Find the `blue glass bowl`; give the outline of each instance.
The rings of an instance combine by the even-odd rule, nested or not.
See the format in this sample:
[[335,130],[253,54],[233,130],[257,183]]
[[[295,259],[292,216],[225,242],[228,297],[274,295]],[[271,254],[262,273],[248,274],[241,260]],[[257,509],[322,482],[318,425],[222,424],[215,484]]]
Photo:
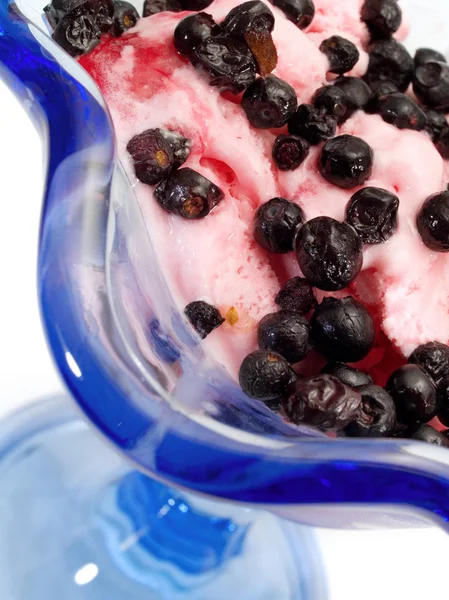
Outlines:
[[[43,318],[50,345],[61,374],[81,410],[103,435],[142,471],[173,486],[229,500],[267,506],[276,511],[288,510],[298,521],[307,520],[312,505],[349,506],[353,504],[407,505],[429,511],[446,520],[449,516],[449,451],[407,440],[330,440],[312,430],[290,426],[257,402],[249,400],[217,365],[206,364],[202,351],[169,295],[133,192],[115,156],[114,132],[102,95],[80,66],[51,41],[42,13],[43,2],[19,3],[0,0],[0,71],[40,129],[47,142],[47,178],[42,214],[39,261],[39,287]],[[319,522],[321,510],[314,511],[314,523]]]

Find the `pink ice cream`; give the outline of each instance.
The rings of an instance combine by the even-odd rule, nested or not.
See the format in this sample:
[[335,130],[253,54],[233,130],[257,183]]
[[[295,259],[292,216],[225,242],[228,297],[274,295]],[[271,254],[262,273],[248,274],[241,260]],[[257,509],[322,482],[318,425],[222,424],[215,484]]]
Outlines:
[[[263,316],[277,309],[273,299],[287,279],[300,273],[294,254],[270,255],[254,242],[252,227],[256,209],[275,195],[300,203],[308,220],[322,214],[343,221],[346,204],[357,189],[343,190],[326,182],[318,172],[317,160],[321,147],[313,147],[306,161],[295,171],[281,172],[275,167],[270,154],[277,132],[253,129],[249,123],[236,97],[216,91],[174,48],[172,40],[176,24],[189,13],[162,13],[140,20],[138,25],[118,39],[106,37],[99,46],[79,61],[96,80],[110,108],[117,136],[118,152],[134,189],[169,287],[182,311],[187,303],[200,299],[218,307],[225,317],[233,306],[239,319],[233,324],[227,322],[208,336],[203,345],[235,378],[244,356],[257,348],[256,325]],[[448,168],[426,133],[398,129],[384,122],[381,117],[358,112],[337,131],[361,136],[374,150],[374,166],[371,179],[364,185],[381,187],[399,195],[399,230],[384,244],[364,247],[364,268],[349,291],[370,308],[378,326],[377,345],[363,365],[382,383],[382,363],[389,362],[388,372],[418,345],[431,340],[449,342],[449,255],[431,252],[422,242],[415,225],[416,214],[428,196],[446,188]],[[190,222],[164,212],[153,198],[153,188],[137,181],[126,146],[130,139],[148,128],[175,129],[192,141],[191,153],[185,165],[196,170],[224,190],[224,200],[204,219]],[[362,55],[352,74],[361,75],[366,71],[368,31],[360,19],[361,0],[315,0],[316,16],[308,31],[302,32],[277,9],[271,6],[276,18],[273,38],[279,56],[275,74],[295,87],[299,104],[310,101],[315,91],[327,82],[328,61],[318,48],[321,41],[337,33],[357,43]],[[215,0],[206,10],[219,22],[240,0]],[[403,26],[397,37],[406,34]]]

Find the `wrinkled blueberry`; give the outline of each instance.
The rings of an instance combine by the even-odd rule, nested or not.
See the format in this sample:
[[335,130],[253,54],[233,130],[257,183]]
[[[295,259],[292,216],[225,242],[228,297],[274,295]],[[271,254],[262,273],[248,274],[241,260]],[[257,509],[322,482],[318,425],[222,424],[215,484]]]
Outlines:
[[367,374],[344,363],[332,361],[325,365],[321,371],[321,373],[330,374],[337,378],[346,385],[353,388],[357,388],[373,384],[372,378]]
[[364,385],[356,390],[361,393],[362,401],[361,409],[357,417],[353,422],[349,424],[345,430],[346,435],[350,437],[388,437],[393,433],[396,425],[396,412],[395,405],[392,398],[388,392],[379,386],[373,385]]
[[52,37],[58,45],[62,47],[66,52],[72,56],[78,56],[90,52],[100,41],[101,32],[92,15],[84,15],[82,14],[76,15],[72,13],[65,16],[59,23],[53,33]]
[[352,297],[340,298],[334,298],[328,297],[316,308],[311,321],[311,336],[317,350],[329,359],[342,362],[356,362],[361,360],[369,353],[373,346],[375,338],[375,330],[373,320],[367,309],[359,302]]
[[323,52],[328,59],[329,63],[329,72],[341,75],[351,70],[358,62],[360,55],[358,50],[354,43],[338,35],[334,35],[322,42],[320,46],[320,51]]
[[295,237],[299,229],[305,220],[304,213],[300,206],[283,198],[276,197],[272,199],[260,206],[256,213],[254,223],[254,236],[259,245],[267,251],[281,254],[293,251]]
[[356,77],[343,76],[336,79],[334,83],[334,86],[343,91],[346,95],[348,107],[353,110],[361,109],[368,103],[371,97],[371,90],[367,83],[361,79]]
[[252,126],[263,129],[280,127],[286,124],[297,108],[297,100],[295,91],[288,83],[272,75],[265,78],[260,78],[250,85],[243,95],[242,106]]
[[305,29],[311,24],[315,15],[315,9],[313,0],[270,0],[272,4],[282,10],[287,19],[291,21],[300,29]]
[[107,33],[111,25],[114,11],[113,0],[53,0],[53,2],[45,7],[44,10],[47,19],[54,30],[65,16],[71,15],[73,22],[76,18],[78,19],[82,16],[92,16],[95,23],[101,32]]
[[412,439],[425,442],[444,447],[449,447],[449,439],[441,432],[436,431],[434,428],[428,425],[421,425],[414,433],[412,436]]
[[[49,23],[54,30],[62,19],[64,17],[70,13],[74,12],[83,7],[85,0],[53,0],[51,3],[44,7],[44,12]],[[84,11],[80,10],[80,14]]]
[[326,291],[332,291],[343,289],[353,281],[360,271],[363,263],[362,242],[354,229],[348,224],[339,222],[329,217],[318,217],[309,221],[302,226],[298,233],[295,244],[296,253],[299,266],[304,276],[313,286]]
[[168,212],[176,214],[186,219],[197,219],[204,218],[223,198],[223,193],[221,189],[203,176],[190,168],[182,168],[171,173],[169,177],[158,185],[154,193],[156,199],[162,208]]
[[202,339],[206,338],[212,331],[220,326],[225,320],[216,307],[211,305],[204,301],[193,301],[186,306],[185,313],[190,322]]
[[179,0],[182,10],[185,11],[189,10],[192,11],[201,11],[208,7],[214,0]]
[[294,424],[304,423],[328,430],[341,430],[358,416],[361,406],[361,396],[359,392],[346,386],[338,378],[326,374],[322,374],[309,379],[298,379],[295,383],[291,384],[281,404],[284,413]]
[[380,101],[386,96],[395,93],[399,91],[395,83],[388,81],[371,81],[370,84],[371,92],[371,96],[369,102],[365,105],[364,109],[367,113],[371,114],[379,112]]
[[417,216],[417,228],[425,245],[430,249],[437,252],[449,252],[449,192],[447,191],[433,195],[425,201]]
[[414,73],[413,80],[413,89],[418,99],[427,106],[445,112],[449,112],[449,64],[441,62],[428,62],[417,67]]
[[414,62],[415,70],[419,66],[425,64],[429,62],[447,62],[445,56],[439,52],[432,49],[426,48],[421,48],[416,51],[414,58]]
[[263,317],[259,323],[258,328],[258,341],[260,349],[276,352],[281,355],[290,363],[296,363],[305,358],[311,349],[309,338],[309,325],[307,320],[301,315],[292,311],[281,310],[281,311],[269,314]]
[[186,161],[190,154],[191,146],[191,140],[185,137],[176,131],[164,129],[159,130],[164,139],[169,143],[173,153],[173,168],[179,168]]
[[274,15],[268,6],[259,0],[250,0],[239,5],[232,9],[221,24],[223,32],[227,35],[244,40],[245,34],[249,32],[260,33],[264,31],[272,31],[274,27]]
[[363,5],[361,13],[361,18],[366,24],[373,40],[383,39],[387,39],[400,28],[402,20],[402,12],[397,0],[366,0]]
[[114,0],[114,11],[112,23],[110,30],[111,35],[118,37],[122,35],[127,30],[134,26],[137,22],[139,18],[139,14],[133,5],[123,0]]
[[154,352],[161,360],[170,364],[176,362],[181,357],[180,352],[174,341],[162,328],[159,321],[157,319],[153,319],[150,323],[149,328],[149,332]]
[[256,75],[256,65],[253,56],[245,43],[233,38],[222,36],[218,36],[205,39],[196,47],[190,57],[191,61],[198,70],[205,71],[209,77],[209,83],[221,91],[230,91],[234,93],[240,93],[254,82]]
[[394,234],[397,229],[397,220],[399,203],[399,199],[393,194],[384,189],[373,187],[367,187],[361,189],[352,196],[346,208],[346,222],[353,226],[364,243],[371,244],[376,244],[385,242]]
[[183,10],[181,6],[177,0],[145,0],[143,7],[143,16],[146,17],[163,12],[169,11],[172,12],[180,12]]
[[274,162],[279,169],[284,171],[293,170],[299,167],[308,155],[310,149],[308,142],[299,136],[282,134],[277,137],[274,144],[272,154]]
[[393,39],[378,42],[370,54],[368,70],[365,76],[366,81],[393,81],[401,92],[405,92],[411,82],[413,77],[414,63],[412,58],[403,45]]
[[426,124],[425,129],[431,137],[434,143],[438,143],[441,139],[444,133],[448,134],[449,130],[449,126],[447,122],[446,118],[444,114],[433,109],[427,109],[426,112],[427,123]]
[[317,307],[317,301],[311,285],[306,279],[299,277],[293,277],[285,283],[283,287],[276,296],[275,301],[282,309],[298,312],[300,314],[306,314]]
[[173,38],[175,47],[179,53],[187,56],[191,55],[196,46],[197,46],[206,39],[212,36],[219,34],[221,29],[215,22],[212,16],[204,12],[200,12],[195,14],[187,16],[179,22],[175,29]]
[[401,367],[392,374],[388,380],[386,388],[392,397],[395,403],[398,421],[406,426],[413,425],[417,423],[425,423],[431,420],[437,414],[437,402],[435,385],[421,366],[412,364],[408,364]]
[[344,121],[347,115],[349,106],[348,99],[344,91],[336,86],[327,85],[318,89],[315,93],[312,100],[314,107],[320,111],[324,111],[328,115],[334,117],[339,124]]
[[284,394],[291,380],[291,370],[288,362],[280,355],[276,353],[264,350],[258,350],[246,356],[240,367],[239,374],[239,383],[244,393],[253,398],[264,401],[274,400]]
[[423,130],[427,121],[424,111],[409,97],[401,93],[397,92],[385,96],[379,100],[379,112],[384,121],[400,129]]
[[371,176],[373,161],[373,152],[371,148],[365,141],[358,137],[345,134],[327,141],[322,150],[319,160],[319,169],[322,176],[331,183],[340,187],[347,189],[363,185],[367,179]]
[[156,184],[169,175],[173,167],[174,160],[173,151],[169,142],[162,133],[161,129],[149,129],[133,137],[127,144],[127,150],[132,158],[136,177],[145,184]]
[[322,110],[317,109],[313,106],[308,104],[301,104],[288,121],[288,129],[291,134],[300,136],[312,145],[314,145],[333,137],[336,131],[337,121],[335,118],[327,114]]
[[417,364],[424,368],[426,372],[430,375],[435,382],[439,382],[443,378],[449,377],[449,347],[445,344],[434,341],[419,346],[413,351],[408,360],[409,364]]

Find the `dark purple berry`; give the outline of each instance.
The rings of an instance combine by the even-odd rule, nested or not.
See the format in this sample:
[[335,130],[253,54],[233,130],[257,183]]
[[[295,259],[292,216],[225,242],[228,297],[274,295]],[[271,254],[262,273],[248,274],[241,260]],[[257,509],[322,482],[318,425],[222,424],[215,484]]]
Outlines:
[[315,15],[315,9],[313,0],[270,0],[272,4],[283,11],[287,19],[293,22],[300,30],[307,28],[312,22]]
[[345,134],[327,141],[322,150],[319,160],[319,169],[322,176],[331,183],[340,187],[347,189],[363,185],[371,175],[373,162],[373,152],[371,148],[365,141],[358,137]]
[[293,423],[298,424],[304,423],[327,430],[341,430],[357,418],[361,405],[361,396],[359,392],[346,386],[338,379],[330,375],[322,374],[309,379],[298,379],[294,384],[290,385],[286,395],[282,400],[282,407],[285,414]]
[[283,395],[291,381],[291,370],[288,362],[280,355],[276,353],[264,350],[258,350],[246,356],[240,367],[239,374],[239,382],[242,389],[248,396],[259,400],[266,401],[273,400]]
[[250,0],[239,5],[232,9],[221,24],[224,34],[244,40],[246,33],[260,33],[264,31],[272,31],[274,27],[274,15],[268,6],[259,0]]
[[428,425],[421,425],[415,432],[412,436],[411,439],[429,443],[440,446],[445,447],[449,447],[449,439],[441,432],[439,432],[432,427]]
[[354,43],[338,35],[334,35],[322,42],[320,46],[320,51],[324,53],[328,59],[329,63],[329,72],[341,75],[353,69],[360,57],[359,51],[358,50]]
[[413,351],[408,360],[409,364],[417,364],[424,368],[425,370],[436,383],[440,381],[441,379],[449,377],[449,347],[445,344],[434,341],[419,346]]
[[71,15],[72,22],[84,16],[88,16],[92,17],[99,30],[104,33],[108,32],[111,25],[114,11],[113,0],[53,0],[53,2],[45,7],[44,11],[51,26],[55,29],[65,16]]
[[399,203],[399,199],[393,194],[384,189],[373,187],[367,187],[361,189],[352,196],[346,208],[346,215],[345,219],[357,232],[363,242],[369,244],[377,244],[385,242],[394,234],[397,229],[397,220]]
[[330,374],[337,378],[346,385],[353,388],[359,388],[359,387],[373,384],[373,379],[367,374],[344,363],[332,361],[325,365],[321,371],[321,373]]
[[447,160],[449,159],[449,126],[446,130],[446,127],[438,140],[436,144],[436,147],[442,157]]
[[53,0],[51,3],[44,7],[44,12],[48,22],[54,30],[63,18],[70,13],[86,14],[86,10],[82,8],[86,4],[86,0]]
[[299,266],[304,276],[313,286],[326,291],[333,291],[343,289],[353,281],[360,271],[363,263],[362,242],[354,229],[349,225],[335,220],[329,217],[316,217],[303,225],[298,233],[295,244],[296,253]]
[[415,69],[420,66],[429,62],[447,62],[445,56],[439,52],[432,49],[426,48],[421,48],[416,51],[414,58],[414,63]]
[[293,170],[299,167],[308,155],[310,147],[307,141],[298,136],[281,134],[276,139],[273,148],[272,154],[274,162],[279,169],[283,171]]
[[312,145],[316,145],[323,141],[327,140],[335,135],[337,124],[337,120],[331,116],[309,104],[301,104],[288,121],[288,127],[289,133],[299,136],[306,140]]
[[428,62],[417,67],[414,73],[413,80],[413,89],[418,99],[426,106],[445,112],[449,112],[449,64],[441,62]]
[[348,99],[344,91],[336,86],[327,85],[318,89],[313,96],[312,102],[315,108],[320,111],[324,111],[328,115],[335,118],[338,123],[342,123],[345,119],[347,115],[349,106]]
[[179,2],[183,11],[201,11],[208,7],[214,0],[179,0]]
[[278,312],[269,314],[262,318],[258,326],[258,341],[260,349],[276,352],[284,357],[288,362],[293,364],[298,362],[305,358],[311,349],[309,338],[309,325],[306,318],[295,312],[282,310]]
[[434,143],[438,143],[440,141],[444,134],[448,134],[449,130],[449,126],[447,122],[446,118],[444,114],[433,109],[427,109],[426,112],[427,123],[426,124],[425,129],[431,137]]
[[367,83],[365,83],[362,79],[355,77],[342,76],[335,80],[334,86],[343,91],[346,95],[348,107],[354,110],[363,108],[369,101],[371,97],[371,90]]
[[366,357],[374,345],[375,331],[373,320],[367,309],[359,302],[352,297],[340,298],[327,297],[316,309],[311,320],[311,335],[317,350],[329,359],[342,362],[357,362]]
[[401,367],[392,374],[388,380],[386,388],[392,397],[395,403],[398,421],[406,426],[413,425],[419,423],[425,423],[431,420],[437,414],[437,402],[435,385],[422,367],[413,364],[409,364]]
[[396,424],[396,409],[392,398],[388,392],[379,386],[373,385],[364,385],[356,390],[361,393],[362,401],[361,409],[357,417],[345,430],[346,435],[350,437],[386,437],[391,436],[394,431]]
[[388,81],[370,81],[371,97],[369,101],[364,108],[365,112],[372,114],[379,112],[379,108],[380,102],[384,97],[399,91],[395,83]]
[[305,315],[317,307],[317,301],[311,285],[307,280],[300,277],[294,277],[286,282],[286,283],[276,296],[275,301],[282,309],[287,310],[294,311]]
[[99,44],[100,40],[101,32],[95,21],[94,17],[88,14],[84,15],[71,13],[63,17],[52,34],[54,41],[72,56],[77,56],[88,53]]
[[179,53],[187,56],[191,55],[195,48],[206,39],[220,33],[220,28],[215,22],[212,16],[204,12],[200,12],[195,14],[187,16],[179,22],[175,29],[173,38],[175,47]]
[[191,140],[183,136],[179,133],[172,130],[160,129],[159,131],[166,141],[168,141],[173,152],[174,161],[173,164],[173,168],[179,168],[186,161],[190,154],[191,146]]
[[161,12],[180,12],[183,10],[181,6],[177,0],[145,0],[143,7],[143,16],[148,17]]
[[115,37],[119,37],[127,30],[135,26],[139,18],[139,14],[133,5],[123,0],[114,0],[114,11],[112,25],[109,32]]
[[242,101],[242,107],[246,114],[248,119],[253,127],[264,129],[281,127],[286,124],[297,108],[297,100],[295,91],[289,84],[273,75],[263,78],[259,78],[246,89]]
[[206,39],[195,48],[190,58],[196,68],[207,73],[210,85],[216,87],[221,91],[230,91],[236,94],[241,92],[253,83],[256,77],[256,64],[253,56],[245,43],[237,39],[223,36],[219,36]]
[[283,254],[292,251],[294,247],[294,241],[298,231],[305,220],[305,216],[303,211],[300,206],[283,198],[276,197],[272,199],[260,206],[256,213],[254,223],[254,236],[259,245],[266,250],[273,253]]
[[176,214],[185,219],[197,219],[204,218],[223,198],[223,193],[221,189],[203,176],[190,168],[182,168],[172,172],[168,178],[160,183],[155,190],[154,194],[156,199],[162,208],[168,212]]
[[449,376],[446,375],[438,381],[437,386],[437,393],[438,415],[439,421],[445,425],[445,426],[449,426]]
[[366,24],[373,40],[383,39],[387,39],[400,28],[402,20],[402,12],[397,0],[366,0],[363,5],[361,13],[361,18]]
[[379,100],[379,112],[384,121],[400,129],[408,129],[420,131],[425,127],[427,120],[424,111],[409,97],[401,93],[397,92],[385,96]]
[[149,129],[133,137],[127,144],[127,150],[132,158],[136,177],[145,184],[156,184],[169,175],[173,167],[174,160],[173,151],[170,144],[159,129]]
[[425,201],[417,216],[417,228],[425,245],[430,249],[436,252],[449,252],[449,190],[433,195]]
[[192,325],[202,339],[206,338],[212,331],[224,323],[225,320],[217,308],[203,301],[193,301],[187,305],[184,312]]
[[413,59],[403,45],[393,39],[378,42],[370,54],[368,70],[365,76],[366,82],[377,81],[393,81],[401,92],[405,92],[412,80],[414,67]]

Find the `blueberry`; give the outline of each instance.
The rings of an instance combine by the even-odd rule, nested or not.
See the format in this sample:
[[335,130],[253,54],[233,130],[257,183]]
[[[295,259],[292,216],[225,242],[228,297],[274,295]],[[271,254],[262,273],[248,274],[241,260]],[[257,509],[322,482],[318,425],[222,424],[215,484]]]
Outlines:
[[274,27],[274,15],[268,6],[259,0],[250,0],[239,5],[232,9],[221,24],[224,34],[244,40],[245,34],[249,32],[260,33],[264,31],[272,31]]
[[371,38],[375,40],[382,39],[387,39],[400,28],[402,20],[402,12],[397,0],[365,0],[361,13],[361,18],[366,24],[371,34]]
[[208,7],[214,0],[179,0],[179,2],[183,11],[201,11]]
[[177,0],[145,0],[143,7],[143,16],[148,17],[158,13],[167,11],[174,12],[180,12],[183,10],[181,6]]
[[272,4],[284,12],[287,19],[291,21],[300,29],[305,29],[311,24],[315,15],[315,9],[313,0],[270,0]]
[[361,189],[352,196],[346,208],[346,215],[345,219],[357,232],[363,242],[369,244],[377,244],[385,242],[394,234],[397,229],[397,219],[399,203],[399,199],[393,194],[384,189],[373,187],[367,187]]
[[272,75],[265,78],[260,78],[250,85],[243,95],[242,106],[246,114],[248,119],[253,127],[264,129],[281,127],[286,124],[297,108],[297,100],[295,91],[288,83]]
[[335,118],[338,123],[342,123],[347,115],[349,106],[348,98],[343,90],[335,86],[328,85],[318,89],[313,96],[312,102],[315,108],[319,111],[323,111],[328,115]]
[[253,398],[264,401],[274,400],[284,394],[291,380],[291,370],[288,362],[280,355],[276,353],[264,350],[258,350],[246,356],[240,367],[239,374],[239,383],[244,393]]
[[286,283],[276,296],[275,301],[282,309],[298,312],[300,314],[306,314],[317,307],[317,301],[311,285],[306,279],[299,277],[294,277],[286,282]]
[[444,130],[436,143],[436,147],[443,159],[449,160],[449,127],[444,129]]
[[190,168],[182,168],[171,173],[167,180],[160,183],[155,190],[155,198],[163,209],[170,213],[174,213],[186,219],[197,219],[204,218],[223,198],[223,193],[221,189],[203,176]]
[[277,197],[272,199],[260,206],[256,213],[254,223],[254,236],[259,245],[266,250],[273,253],[282,254],[292,251],[294,246],[294,241],[298,231],[305,220],[304,211],[295,203],[291,202],[286,199]]
[[360,57],[359,51],[358,50],[354,43],[338,35],[334,35],[329,38],[324,40],[320,46],[320,51],[324,53],[328,59],[329,63],[329,72],[341,75],[353,69]]
[[43,8],[47,20],[52,28],[55,29],[63,17],[64,17],[70,13],[86,14],[86,10],[82,10],[84,5],[86,4],[86,0],[54,0]]
[[304,423],[327,430],[341,430],[357,418],[361,407],[361,396],[359,392],[346,386],[338,378],[326,374],[322,374],[308,379],[298,379],[295,383],[290,385],[285,396],[282,400],[282,409],[286,416],[295,424]]
[[225,320],[216,307],[211,305],[204,301],[193,301],[187,305],[184,312],[192,325],[202,339],[206,338],[212,331],[222,325]]
[[393,81],[401,92],[405,92],[412,80],[414,67],[413,59],[403,45],[393,39],[378,42],[370,53],[368,69],[365,78],[367,82],[376,81]]
[[439,52],[432,49],[426,48],[421,48],[416,51],[414,58],[414,64],[415,68],[428,62],[447,62],[445,56]]
[[370,146],[363,140],[355,136],[345,134],[327,141],[322,150],[319,160],[319,169],[322,176],[331,183],[340,187],[347,189],[363,185],[367,179],[371,176],[373,161],[373,152]]
[[139,14],[133,5],[123,0],[114,0],[114,11],[112,24],[110,30],[111,35],[118,37],[122,35],[127,30],[135,26],[139,18]]
[[196,46],[190,58],[196,68],[207,73],[209,77],[209,83],[221,91],[230,91],[236,94],[241,92],[254,82],[256,75],[256,64],[253,56],[244,42],[230,37],[218,36],[208,38]]
[[181,355],[180,352],[172,338],[164,332],[158,320],[155,319],[150,322],[149,328],[149,332],[151,340],[151,344],[155,353],[161,360],[170,364],[178,361]]
[[413,80],[413,90],[418,99],[426,106],[445,112],[449,112],[449,64],[441,62],[428,62],[417,67],[414,73]]
[[164,139],[169,143],[173,153],[173,168],[179,168],[186,161],[190,154],[191,146],[191,140],[185,137],[178,132],[172,130],[160,129],[159,130]]
[[304,359],[311,350],[311,346],[309,340],[309,325],[307,320],[301,315],[292,311],[281,310],[281,311],[269,314],[263,317],[258,326],[258,341],[260,349],[276,352],[281,355],[290,363],[296,363]]
[[321,371],[321,373],[330,374],[337,378],[346,385],[352,388],[358,388],[362,386],[373,385],[373,380],[369,375],[344,363],[332,361],[326,364]]
[[356,77],[343,76],[336,79],[333,85],[345,93],[347,100],[348,107],[354,110],[363,108],[369,101],[371,97],[371,90],[367,83],[361,79]]
[[449,377],[449,346],[439,342],[430,342],[419,346],[413,351],[408,360],[409,364],[417,364],[424,368],[425,370],[435,382],[439,382],[441,379]]
[[179,22],[175,29],[173,39],[176,50],[181,54],[188,56],[191,55],[196,46],[211,36],[218,35],[221,29],[215,22],[212,16],[204,12],[200,12],[195,14],[187,16]]
[[156,184],[169,175],[173,167],[174,161],[173,151],[169,141],[165,138],[160,129],[149,129],[133,137],[127,144],[127,150],[132,158],[136,177],[145,184]]
[[379,112],[379,108],[380,102],[384,97],[399,91],[395,83],[388,81],[371,81],[370,84],[371,92],[371,96],[369,102],[365,105],[364,109],[367,113],[371,114]]
[[353,281],[360,271],[363,263],[362,242],[354,229],[348,224],[339,222],[329,217],[316,217],[303,225],[298,233],[295,244],[297,258],[299,266],[304,276],[313,286],[326,291],[332,291],[343,289]]
[[332,360],[343,362],[358,362],[367,356],[373,346],[375,338],[375,330],[373,320],[367,309],[359,302],[352,297],[340,298],[334,298],[328,297],[316,308],[311,321],[311,336],[317,350],[326,357]]
[[427,123],[426,124],[425,129],[431,137],[434,143],[438,143],[440,141],[444,134],[448,134],[449,130],[449,126],[446,119],[445,115],[442,113],[433,109],[427,109],[426,112]]
[[[76,28],[81,27],[82,31],[80,37],[90,38],[88,31],[89,27],[84,22],[84,26],[79,24],[83,16],[90,16],[93,20],[101,32],[107,33],[111,27],[114,10],[113,0],[54,0],[51,4],[47,5],[44,9],[47,19],[52,27],[55,29],[65,16],[71,15],[71,20],[76,22]],[[87,38],[82,45],[88,45],[88,39]],[[74,32],[74,37],[79,37]]]
[[337,120],[331,116],[309,104],[301,104],[288,121],[288,129],[291,134],[300,136],[312,145],[316,145],[323,141],[327,140],[335,135],[337,124]]
[[400,129],[408,129],[420,131],[425,127],[427,120],[425,113],[412,99],[404,94],[398,92],[384,96],[379,101],[379,112],[384,121],[395,126]]
[[439,421],[445,425],[445,426],[449,426],[449,376],[446,375],[438,381],[437,386],[437,393],[438,415]]
[[434,428],[428,425],[421,425],[415,432],[412,436],[412,439],[425,442],[444,447],[449,447],[449,439],[441,432],[436,431]]
[[379,386],[373,385],[365,385],[358,388],[362,398],[362,402],[361,409],[357,417],[345,430],[346,435],[350,437],[387,437],[393,434],[396,424],[396,412],[395,405],[392,398],[388,392]]
[[273,148],[272,154],[274,162],[279,169],[283,171],[293,170],[299,167],[308,155],[310,146],[307,141],[298,136],[281,134],[276,139]]
[[77,56],[88,53],[99,44],[100,40],[101,32],[92,15],[75,14],[71,13],[63,17],[52,34],[52,37],[58,45],[62,47],[66,52],[72,56]]
[[449,252],[449,191],[445,191],[434,195],[426,200],[417,216],[417,228],[425,245],[430,249],[437,252]]
[[413,425],[417,423],[425,423],[431,420],[437,414],[437,402],[435,385],[422,367],[413,364],[409,364],[401,367],[392,374],[388,380],[386,388],[392,397],[395,403],[398,421],[406,426]]

